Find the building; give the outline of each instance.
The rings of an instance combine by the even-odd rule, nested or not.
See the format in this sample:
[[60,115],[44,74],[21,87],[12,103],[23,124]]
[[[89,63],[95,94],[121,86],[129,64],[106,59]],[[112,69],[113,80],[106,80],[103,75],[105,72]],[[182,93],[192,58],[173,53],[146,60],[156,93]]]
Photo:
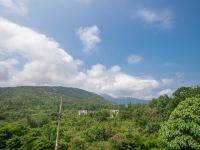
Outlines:
[[120,110],[110,110],[110,118],[112,118],[118,115],[119,111]]
[[83,115],[87,115],[88,113],[88,111],[86,110],[79,110],[78,113],[79,116]]

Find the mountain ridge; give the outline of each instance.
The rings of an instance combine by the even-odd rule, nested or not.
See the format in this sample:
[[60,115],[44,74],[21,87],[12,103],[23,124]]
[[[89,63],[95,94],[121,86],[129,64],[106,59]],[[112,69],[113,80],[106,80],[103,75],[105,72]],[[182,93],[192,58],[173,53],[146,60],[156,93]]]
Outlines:
[[[16,87],[0,87],[0,113],[5,111],[10,110],[13,112],[21,110],[23,110],[28,113],[34,112],[44,110],[42,111],[50,110],[48,111],[53,110],[55,113],[57,110],[58,107],[59,109],[60,96],[63,96],[63,104],[64,108],[85,108],[92,109],[99,108],[99,107],[112,104],[112,103],[106,100],[102,97],[101,96],[96,94],[96,93],[89,92],[81,89],[68,87],[54,86],[18,86]],[[28,108],[31,106],[32,110]]]
[[124,104],[124,105],[132,103],[130,104],[148,104],[149,102],[149,100],[140,99],[131,97],[116,97],[116,98],[109,95],[104,94],[100,95],[105,99],[112,102],[119,104]]

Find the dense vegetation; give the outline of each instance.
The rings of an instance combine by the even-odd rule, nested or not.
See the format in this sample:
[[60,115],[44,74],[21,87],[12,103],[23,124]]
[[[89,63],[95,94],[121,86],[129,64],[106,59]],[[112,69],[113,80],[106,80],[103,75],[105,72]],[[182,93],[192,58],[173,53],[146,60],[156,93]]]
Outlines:
[[[9,150],[13,149],[28,150],[47,150],[54,149],[55,144],[57,120],[59,108],[60,96],[63,95],[63,109],[60,133],[59,150],[69,149],[76,150],[80,150],[84,149],[91,150],[109,150],[148,149],[175,149],[179,150],[184,149],[200,149],[200,87],[183,87],[176,90],[171,97],[164,95],[154,99],[149,103],[144,105],[140,104],[129,104],[128,106],[120,105],[115,105],[106,101],[101,97],[95,94],[78,89],[58,87],[18,87],[16,88],[0,88],[0,149]],[[88,109],[88,115],[78,115],[78,109]],[[110,117],[110,109],[120,110],[118,114],[113,117]]]
[[188,98],[184,101],[180,103],[176,109],[171,113],[169,120],[165,123],[163,125],[160,131],[163,142],[168,149],[182,149],[199,150],[200,148],[200,102],[200,98],[196,98],[195,97],[191,98]]

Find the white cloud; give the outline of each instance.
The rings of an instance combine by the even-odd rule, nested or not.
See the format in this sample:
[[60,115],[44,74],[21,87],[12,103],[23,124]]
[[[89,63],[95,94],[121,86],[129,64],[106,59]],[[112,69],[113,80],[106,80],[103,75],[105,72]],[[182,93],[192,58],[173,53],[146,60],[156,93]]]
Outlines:
[[18,64],[18,61],[15,59],[8,59],[6,60],[0,61],[0,81],[5,81],[9,79],[10,77],[14,72],[14,66]]
[[175,90],[169,89],[165,89],[159,92],[158,93],[159,97],[161,95],[165,95],[165,94],[169,96],[171,96],[174,91]]
[[172,15],[171,11],[156,12],[146,9],[140,9],[136,11],[136,12],[133,16],[134,19],[139,19],[147,23],[152,24],[158,24],[165,28],[171,28],[172,26]]
[[0,52],[5,54],[2,57],[7,61],[12,58],[18,61],[20,67],[16,68],[13,64],[11,70],[15,71],[10,78],[9,84],[42,84],[54,83],[56,80],[55,84],[59,83],[60,84],[68,78],[67,83],[74,83],[76,79],[73,75],[77,76],[78,72],[77,69],[80,64],[80,61],[73,58],[65,51],[61,48],[58,43],[42,34],[37,33],[29,28],[17,25],[5,19],[1,18],[0,21]]
[[97,47],[97,46],[101,41],[99,28],[95,25],[94,25],[90,27],[81,27],[79,28],[77,33],[81,41],[84,46],[84,47],[83,51],[89,53],[93,52]]
[[165,85],[170,85],[174,80],[171,78],[164,78],[163,80],[162,78],[162,83]]
[[27,1],[25,0],[0,0],[0,7],[2,7],[6,12],[19,14],[21,15],[25,15],[28,11],[28,10],[25,3]]
[[3,86],[30,85],[54,85],[69,86],[81,88],[98,93],[102,93],[109,94],[113,96],[129,96],[141,98],[146,98],[152,95],[152,91],[160,86],[160,82],[154,79],[150,78],[142,78],[134,76],[127,74],[122,71],[121,67],[117,66],[113,66],[110,68],[100,64],[94,65],[90,69],[86,70],[82,68],[80,60],[75,59],[64,50],[60,46],[57,42],[43,34],[36,32],[29,28],[22,26],[16,24],[3,18],[0,18],[0,85]]
[[143,58],[142,56],[138,55],[130,55],[128,58],[128,63],[133,64],[139,63]]
[[108,69],[104,66],[100,64],[99,64],[92,66],[92,68],[91,69],[87,71],[87,78],[85,82],[86,86],[84,87],[87,89],[89,85],[89,89],[93,89],[95,91],[99,93],[105,93],[114,96],[127,96],[138,97],[142,98],[147,97],[150,92],[154,89],[159,87],[160,83],[157,81],[153,79],[141,78],[129,75],[121,71],[121,68],[118,66],[114,66],[109,69]]

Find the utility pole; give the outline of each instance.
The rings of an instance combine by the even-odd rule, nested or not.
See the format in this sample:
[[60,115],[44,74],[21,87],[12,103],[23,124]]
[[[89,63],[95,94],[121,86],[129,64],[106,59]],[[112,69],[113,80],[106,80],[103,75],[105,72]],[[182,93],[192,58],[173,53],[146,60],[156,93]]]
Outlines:
[[55,146],[55,150],[58,150],[59,134],[60,126],[60,122],[62,114],[62,106],[63,100],[63,96],[61,96],[60,103],[60,107],[58,117],[57,128],[56,141]]

